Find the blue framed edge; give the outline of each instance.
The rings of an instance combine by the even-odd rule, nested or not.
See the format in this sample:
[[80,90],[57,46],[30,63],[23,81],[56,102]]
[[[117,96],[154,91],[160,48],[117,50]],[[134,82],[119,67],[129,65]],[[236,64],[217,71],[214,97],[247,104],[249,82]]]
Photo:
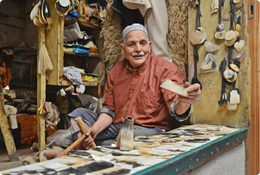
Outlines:
[[177,156],[152,166],[137,172],[133,174],[136,175],[141,175],[154,174],[158,175],[163,174],[163,175],[168,174],[180,174],[192,169],[196,167],[204,162],[208,159],[212,158],[218,154],[222,151],[224,151],[223,152],[229,148],[231,149],[232,148],[237,145],[242,143],[247,137],[247,134],[248,128],[243,128],[239,130],[224,136],[193,149],[186,152],[182,153]]

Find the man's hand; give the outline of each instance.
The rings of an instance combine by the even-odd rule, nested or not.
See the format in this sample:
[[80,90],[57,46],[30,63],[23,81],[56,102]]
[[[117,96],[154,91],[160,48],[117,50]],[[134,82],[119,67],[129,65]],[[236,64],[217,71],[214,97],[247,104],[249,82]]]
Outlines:
[[[89,149],[92,145],[94,142],[94,140],[98,134],[108,127],[108,126],[112,124],[113,120],[113,118],[108,115],[109,114],[103,113],[98,117],[98,119],[94,124],[92,127],[88,128],[88,130],[86,134],[86,139],[81,142],[76,148],[77,150],[82,149]],[[83,134],[79,132],[78,134],[78,138],[80,138],[82,135]],[[91,138],[87,136],[92,136],[92,138]]]
[[188,97],[186,97],[179,95],[179,102],[187,103],[189,104],[193,104],[199,97],[201,93],[200,85],[197,83],[191,85],[190,83],[186,82],[184,86],[184,87],[189,89],[187,89],[188,95]]
[[175,112],[179,115],[183,114],[187,111],[191,104],[192,104],[199,98],[201,93],[200,86],[200,85],[196,83],[191,85],[190,83],[186,82],[184,86],[186,89],[187,87],[188,96],[186,97],[179,95],[179,100],[177,104],[175,106]]
[[[95,137],[96,139],[97,133],[93,127],[92,127],[88,129],[87,133],[84,134],[86,134],[86,138],[75,148],[78,150],[85,150],[90,148],[94,142]],[[78,138],[79,138],[83,135],[82,134],[80,131],[78,134]],[[90,136],[92,137],[89,137]]]

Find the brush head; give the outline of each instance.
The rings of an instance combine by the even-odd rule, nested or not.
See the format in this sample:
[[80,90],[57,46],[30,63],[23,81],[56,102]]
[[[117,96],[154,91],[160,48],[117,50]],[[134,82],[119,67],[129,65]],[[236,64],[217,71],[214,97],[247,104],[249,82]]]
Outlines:
[[27,165],[36,163],[34,159],[30,156],[26,157],[23,161],[22,159],[22,165]]

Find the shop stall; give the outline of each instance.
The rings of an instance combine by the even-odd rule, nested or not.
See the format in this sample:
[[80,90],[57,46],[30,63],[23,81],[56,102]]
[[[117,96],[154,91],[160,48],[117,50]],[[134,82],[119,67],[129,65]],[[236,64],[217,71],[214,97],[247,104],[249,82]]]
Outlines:
[[[63,174],[73,173],[78,174],[90,173],[95,174],[202,174],[254,174],[259,173],[259,54],[259,2],[246,0],[196,0],[176,1],[166,0],[164,13],[160,17],[167,12],[161,22],[168,26],[147,26],[149,31],[157,33],[153,30],[167,29],[150,39],[167,38],[163,41],[164,48],[152,48],[162,50],[169,60],[177,65],[190,83],[200,83],[202,92],[200,97],[193,107],[193,112],[188,122],[177,128],[159,135],[144,137],[136,137],[133,141],[133,150],[129,151],[120,150],[120,145],[114,141],[111,146],[99,145],[95,148],[77,151],[71,150],[67,151],[65,155],[54,159],[2,171],[2,174],[22,173]],[[59,87],[56,95],[59,100],[58,111],[65,116],[68,112],[68,98],[72,98],[76,94],[90,94],[94,96],[85,107],[96,111],[101,107],[105,79],[108,70],[122,58],[119,45],[125,20],[125,15],[116,11],[112,0],[108,0],[105,5],[99,2],[91,3],[84,0],[78,1],[72,1],[73,6],[62,4],[68,1],[43,0],[38,2],[31,12],[31,20],[39,28],[37,87],[37,126],[39,150],[43,150],[38,154],[43,154],[46,150],[46,131],[51,124],[60,122],[57,120],[49,120],[55,115],[47,117],[49,107],[46,96],[46,87],[52,86]],[[144,23],[149,22],[148,15],[152,11],[148,9],[143,15]],[[67,75],[72,68],[74,72],[78,73],[74,78]],[[61,113],[62,107],[67,108]],[[66,148],[59,150],[63,152]],[[73,42],[77,40],[77,45]]]

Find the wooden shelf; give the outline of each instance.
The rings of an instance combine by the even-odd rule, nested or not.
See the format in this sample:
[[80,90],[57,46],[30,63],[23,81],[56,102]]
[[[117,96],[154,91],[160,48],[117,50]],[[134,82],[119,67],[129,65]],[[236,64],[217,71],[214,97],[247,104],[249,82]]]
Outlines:
[[101,30],[101,26],[93,23],[87,22],[79,22],[78,19],[69,17],[64,17],[64,22],[65,26],[70,25],[76,22],[78,22],[79,26],[80,26],[81,30],[87,31],[88,33],[95,34],[100,32]]
[[[72,85],[72,82],[67,79],[67,78],[63,76],[60,78],[59,85],[62,86],[68,86]],[[83,84],[86,86],[90,87],[94,87],[98,86],[98,82],[83,81]]]
[[[68,65],[76,66],[77,65],[83,65],[83,59],[89,60],[88,61],[89,64],[94,64],[96,65],[100,60],[100,55],[91,55],[79,53],[75,53],[66,51],[63,51],[64,55],[64,57],[63,58],[67,60]],[[76,22],[78,22],[79,26],[82,31],[86,31],[87,34],[92,35],[99,34],[101,30],[101,26],[93,23],[87,22],[79,22],[77,18],[69,17],[70,16],[65,16],[64,19],[64,26],[67,26],[72,24]],[[61,76],[59,79],[59,85],[62,86],[68,86],[72,85],[72,82],[68,80],[65,76]],[[98,82],[94,82],[86,81],[82,79],[84,85],[88,87],[96,87],[98,86]],[[79,68],[85,69],[84,67],[85,66]],[[93,70],[87,70],[91,72]],[[68,61],[69,59],[70,61],[70,62]],[[79,59],[74,59],[77,58]]]
[[82,57],[88,58],[92,58],[99,59],[100,58],[99,55],[95,56],[94,55],[90,55],[78,53],[76,53],[64,51],[64,55],[67,56],[65,55],[69,56]]

